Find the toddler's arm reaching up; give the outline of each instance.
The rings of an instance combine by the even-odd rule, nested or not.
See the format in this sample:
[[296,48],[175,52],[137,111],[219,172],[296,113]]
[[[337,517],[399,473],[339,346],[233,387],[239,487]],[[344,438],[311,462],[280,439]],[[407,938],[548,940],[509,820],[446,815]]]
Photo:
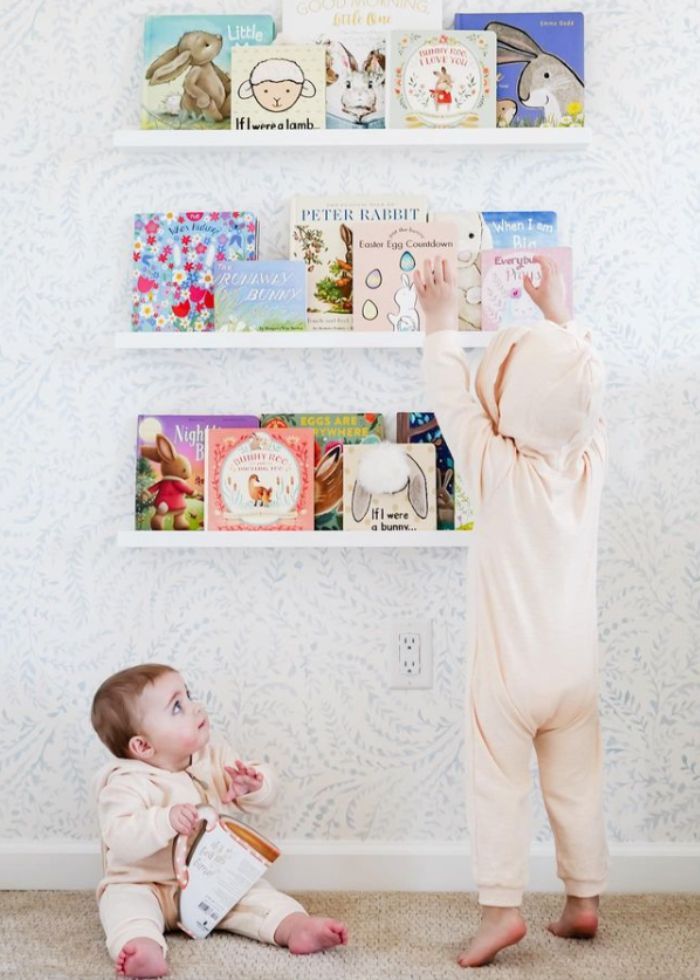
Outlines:
[[500,478],[514,459],[514,449],[511,443],[497,435],[474,390],[474,380],[469,363],[458,341],[457,291],[448,262],[441,260],[434,265],[426,260],[422,274],[417,269],[414,279],[424,314],[425,339],[423,365],[426,388],[430,399],[430,406],[436,415],[446,441],[453,455],[456,470],[462,477],[473,503],[478,506],[486,484]]

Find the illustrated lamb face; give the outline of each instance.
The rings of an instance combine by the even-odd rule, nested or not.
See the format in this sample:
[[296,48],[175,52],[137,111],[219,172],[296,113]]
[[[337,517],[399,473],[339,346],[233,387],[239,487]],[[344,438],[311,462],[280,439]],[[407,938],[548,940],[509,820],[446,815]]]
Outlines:
[[275,113],[289,111],[301,97],[311,98],[316,92],[316,87],[310,80],[305,78],[301,67],[295,62],[288,59],[269,59],[257,64],[253,69],[248,79],[239,86],[238,94],[241,99],[255,98],[256,102],[265,110]]

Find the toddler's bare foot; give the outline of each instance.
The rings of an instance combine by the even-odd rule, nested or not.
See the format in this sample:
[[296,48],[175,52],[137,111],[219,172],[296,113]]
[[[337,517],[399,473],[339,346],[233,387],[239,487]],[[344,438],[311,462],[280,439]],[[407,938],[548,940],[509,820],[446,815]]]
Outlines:
[[567,896],[565,907],[559,920],[550,923],[547,927],[550,932],[556,936],[564,938],[590,939],[595,936],[598,925],[598,909],[599,901],[598,897],[586,898],[580,898],[572,896]]
[[315,917],[300,913],[293,913],[286,917],[280,924],[275,933],[275,942],[282,946],[286,946],[292,954],[301,955],[313,953],[347,944],[348,936],[347,928],[343,923],[329,918]]
[[483,906],[481,924],[467,951],[458,958],[459,965],[463,967],[478,967],[490,963],[499,951],[508,946],[516,944],[526,935],[527,928],[518,908],[506,908]]
[[125,944],[118,956],[115,965],[116,973],[121,976],[145,978],[156,978],[164,976],[169,972],[161,946],[152,939],[143,937],[132,940]]

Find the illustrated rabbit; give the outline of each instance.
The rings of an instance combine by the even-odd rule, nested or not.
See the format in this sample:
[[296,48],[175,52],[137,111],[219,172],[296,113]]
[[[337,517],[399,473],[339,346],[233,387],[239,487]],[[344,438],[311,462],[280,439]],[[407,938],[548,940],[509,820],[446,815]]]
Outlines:
[[340,99],[340,103],[343,113],[351,117],[360,126],[368,116],[377,113],[382,113],[384,109],[385,57],[383,51],[375,50],[368,53],[361,70],[354,55],[344,44],[336,41],[326,41],[326,79],[328,87],[339,82],[343,89]]
[[180,109],[183,116],[201,117],[210,122],[219,122],[230,117],[230,80],[228,75],[213,62],[222,49],[223,40],[221,36],[201,31],[193,31],[183,34],[177,45],[164,52],[147,68],[146,75],[150,85],[164,84],[173,80],[187,70],[183,83],[183,91],[180,101]]
[[460,329],[477,330],[481,328],[481,251],[492,246],[491,234],[480,212],[464,212],[457,215],[458,234],[457,259],[458,315]]
[[343,469],[342,444],[336,443],[326,448],[315,470],[315,515],[327,514],[330,510],[342,511],[343,495]]
[[498,22],[490,22],[485,29],[497,34],[497,64],[528,62],[518,80],[518,98],[527,108],[543,108],[546,122],[558,125],[563,117],[568,114],[568,106],[573,103],[584,104],[584,84],[574,71],[558,57],[545,51],[523,30]]
[[152,530],[159,531],[164,530],[164,522],[166,515],[171,514],[173,518],[173,530],[189,530],[189,523],[184,515],[187,508],[187,496],[194,496],[195,490],[187,483],[192,477],[191,465],[185,457],[178,455],[169,439],[161,433],[155,436],[155,446],[141,446],[140,452],[142,457],[160,464],[161,472],[161,479],[147,489],[149,493],[155,493],[155,512],[151,519],[150,525]]
[[381,443],[375,446],[367,447],[359,466],[356,480],[353,486],[351,501],[352,516],[356,522],[362,521],[368,513],[374,493],[397,494],[407,490],[408,500],[415,514],[423,520],[427,517],[429,509],[427,478],[423,470],[410,453],[399,445],[388,443]]
[[398,314],[388,314],[388,319],[395,331],[400,332],[412,332],[420,329],[420,316],[416,307],[417,295],[415,283],[412,283],[407,273],[401,273],[402,286],[398,288],[394,296],[394,300],[398,308]]

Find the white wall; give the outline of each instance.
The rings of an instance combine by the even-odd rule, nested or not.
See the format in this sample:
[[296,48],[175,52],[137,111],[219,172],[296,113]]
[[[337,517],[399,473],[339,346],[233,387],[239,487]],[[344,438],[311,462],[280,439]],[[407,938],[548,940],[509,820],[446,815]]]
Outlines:
[[[110,148],[113,129],[137,122],[143,4],[138,0],[5,4],[0,20],[9,76],[19,80],[23,98],[5,96],[2,263],[10,315],[2,323],[3,546],[0,552],[0,691],[0,839],[94,838],[91,777],[105,755],[88,723],[90,695],[108,672],[148,659],[176,663],[243,754],[263,755],[283,773],[284,799],[264,828],[282,839],[460,843],[467,838],[463,793],[462,714],[465,630],[463,556],[435,551],[150,553],[116,549],[115,531],[131,527],[136,413],[423,409],[417,352],[305,352],[117,353],[110,348],[113,331],[128,329],[131,219],[137,209],[246,207],[261,216],[263,258],[285,255],[289,193],[426,192],[435,208],[553,208],[575,253],[577,307],[595,325],[610,371],[608,410],[612,461],[602,518],[599,586],[608,827],[613,842],[697,842],[700,811],[698,660],[700,616],[698,308],[698,124],[695,113],[699,16],[693,5],[629,0],[587,2],[587,117],[596,135],[589,152],[569,154],[417,151],[286,153],[125,152]],[[421,613],[437,623],[434,690],[398,693],[387,689],[384,625],[389,617]],[[197,10],[198,4],[150,0],[148,13]],[[539,802],[533,827],[539,842],[550,837]],[[206,10],[224,12],[227,3],[209,0]]]

